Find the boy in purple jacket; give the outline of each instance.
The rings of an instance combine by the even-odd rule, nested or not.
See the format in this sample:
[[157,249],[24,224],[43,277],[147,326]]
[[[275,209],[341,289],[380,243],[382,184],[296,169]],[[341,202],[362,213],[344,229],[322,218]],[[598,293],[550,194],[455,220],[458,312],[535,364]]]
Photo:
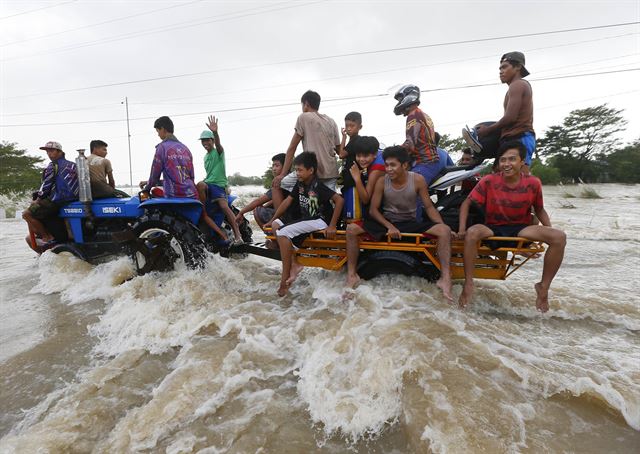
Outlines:
[[152,187],[159,185],[161,174],[164,177],[162,181],[165,197],[172,198],[198,198],[194,177],[194,171],[192,155],[189,149],[174,136],[174,125],[169,117],[164,116],[157,119],[154,123],[154,127],[162,142],[156,146],[156,150],[152,164],[150,176],[148,181],[140,184],[145,186],[141,192],[149,194]]

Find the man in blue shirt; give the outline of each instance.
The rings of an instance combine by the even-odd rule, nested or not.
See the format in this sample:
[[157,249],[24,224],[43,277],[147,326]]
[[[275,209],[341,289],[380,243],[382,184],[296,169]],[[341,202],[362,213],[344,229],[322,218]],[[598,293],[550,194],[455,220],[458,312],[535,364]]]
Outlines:
[[43,173],[43,180],[40,188],[34,195],[34,201],[23,213],[22,217],[28,223],[30,230],[39,238],[46,242],[54,240],[53,235],[47,231],[43,223],[44,220],[57,216],[61,207],[74,200],[78,200],[78,179],[76,167],[74,163],[65,159],[65,155],[59,142],[49,141],[39,149],[46,151],[48,156],[51,161]]

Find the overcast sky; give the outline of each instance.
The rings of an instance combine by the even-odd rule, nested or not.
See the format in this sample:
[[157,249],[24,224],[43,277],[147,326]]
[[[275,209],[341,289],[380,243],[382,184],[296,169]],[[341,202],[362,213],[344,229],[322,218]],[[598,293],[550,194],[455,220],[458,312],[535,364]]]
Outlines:
[[[157,139],[153,126],[154,119],[164,114],[174,119],[176,136],[193,151],[197,179],[204,178],[203,151],[198,139],[209,113],[218,115],[228,174],[262,175],[272,155],[286,150],[292,135],[302,93],[310,88],[320,93],[323,100],[320,109],[342,125],[345,114],[353,110],[363,113],[363,135],[373,135],[386,145],[404,142],[404,118],[393,115],[393,93],[401,84],[414,83],[424,90],[421,108],[433,118],[437,131],[458,136],[462,125],[500,118],[506,85],[498,83],[499,58],[505,51],[524,51],[534,95],[534,128],[540,137],[549,126],[560,123],[571,110],[605,103],[624,110],[628,130],[620,137],[627,142],[640,137],[640,71],[628,71],[640,67],[640,1],[348,1],[191,1],[0,0],[0,47],[1,73],[0,140],[14,142],[34,155],[47,140],[58,140],[71,158],[94,138],[107,141],[117,183],[129,183],[129,166],[124,99],[129,99],[133,183],[147,178]],[[589,30],[540,34],[578,28]],[[583,77],[578,75],[606,72],[610,73]]]

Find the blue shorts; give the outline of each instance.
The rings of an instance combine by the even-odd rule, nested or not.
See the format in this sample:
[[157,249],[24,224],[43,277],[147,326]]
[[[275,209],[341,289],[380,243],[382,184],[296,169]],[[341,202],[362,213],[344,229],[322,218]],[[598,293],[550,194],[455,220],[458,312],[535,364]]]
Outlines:
[[434,178],[446,165],[446,161],[440,160],[438,162],[430,163],[417,164],[410,169],[411,171],[422,175],[426,182],[427,186],[431,183]]
[[535,134],[531,132],[526,132],[521,135],[513,137],[505,137],[500,139],[500,144],[510,141],[514,141],[522,143],[526,147],[527,152],[525,160],[525,164],[530,167],[533,155],[536,148],[536,141]]
[[210,200],[227,199],[227,196],[225,188],[219,186],[214,184],[207,184],[208,190],[208,199]]

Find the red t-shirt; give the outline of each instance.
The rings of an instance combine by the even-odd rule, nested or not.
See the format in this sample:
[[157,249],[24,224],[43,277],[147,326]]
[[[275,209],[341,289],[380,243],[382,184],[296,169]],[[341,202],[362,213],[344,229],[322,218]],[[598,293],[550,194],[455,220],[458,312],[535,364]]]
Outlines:
[[531,207],[538,209],[543,208],[543,199],[541,182],[537,177],[521,175],[520,181],[514,186],[508,186],[504,180],[502,173],[487,175],[480,180],[468,197],[485,209],[485,225],[527,225],[531,223]]

